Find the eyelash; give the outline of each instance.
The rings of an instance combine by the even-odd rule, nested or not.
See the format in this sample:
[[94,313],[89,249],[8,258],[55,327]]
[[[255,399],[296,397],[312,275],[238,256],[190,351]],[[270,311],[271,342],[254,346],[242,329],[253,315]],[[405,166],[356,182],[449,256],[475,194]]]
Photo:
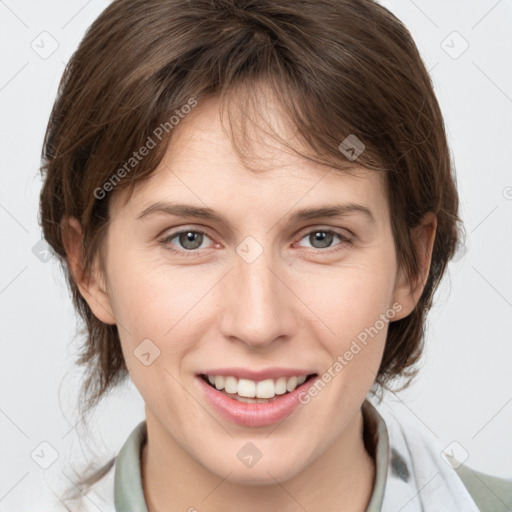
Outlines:
[[[173,232],[160,241],[166,248],[168,250],[173,253],[181,256],[192,257],[198,256],[199,249],[189,250],[178,250],[171,247],[169,245],[172,240],[181,234],[191,232],[201,234],[210,238],[207,232],[201,229],[194,228],[196,229],[187,229]],[[332,234],[338,236],[341,242],[334,249],[330,248],[321,249],[307,248],[317,252],[322,252],[331,254],[339,250],[347,245],[352,245],[353,238],[348,236],[342,232],[332,229],[313,229],[302,234],[302,236],[297,240],[300,241],[310,234],[318,232]]]

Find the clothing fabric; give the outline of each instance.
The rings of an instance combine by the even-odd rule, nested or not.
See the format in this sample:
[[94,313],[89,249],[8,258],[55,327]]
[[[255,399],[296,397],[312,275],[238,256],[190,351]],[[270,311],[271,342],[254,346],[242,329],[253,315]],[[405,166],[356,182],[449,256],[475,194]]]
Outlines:
[[[484,474],[444,457],[441,453],[442,447],[415,426],[403,420],[399,420],[392,411],[374,405],[366,399],[362,408],[365,428],[365,436],[371,434],[375,443],[373,448],[376,465],[376,473],[373,491],[366,512],[451,512],[455,511],[472,512],[494,512],[512,510],[512,479],[503,479]],[[69,510],[88,512],[100,510],[104,512],[148,512],[143,492],[141,474],[141,452],[147,438],[147,424],[143,420],[134,429],[126,441],[108,472],[80,499],[77,507]]]

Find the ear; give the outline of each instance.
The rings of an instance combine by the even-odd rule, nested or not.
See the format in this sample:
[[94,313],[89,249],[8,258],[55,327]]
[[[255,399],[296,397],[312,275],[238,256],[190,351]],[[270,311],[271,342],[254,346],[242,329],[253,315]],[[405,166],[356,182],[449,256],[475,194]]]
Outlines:
[[437,218],[432,212],[428,212],[422,219],[419,225],[410,230],[411,237],[415,250],[418,263],[420,269],[418,277],[412,285],[407,278],[404,270],[400,268],[397,277],[394,294],[394,302],[401,304],[402,308],[399,314],[393,320],[398,320],[407,316],[413,311],[422,294],[428,278],[437,225]]
[[107,291],[104,277],[99,267],[98,258],[95,258],[94,264],[89,276],[85,277],[83,271],[82,230],[80,224],[76,218],[70,217],[62,221],[62,237],[66,252],[67,263],[82,296],[86,301],[94,315],[102,322],[108,324],[116,324],[109,297]]

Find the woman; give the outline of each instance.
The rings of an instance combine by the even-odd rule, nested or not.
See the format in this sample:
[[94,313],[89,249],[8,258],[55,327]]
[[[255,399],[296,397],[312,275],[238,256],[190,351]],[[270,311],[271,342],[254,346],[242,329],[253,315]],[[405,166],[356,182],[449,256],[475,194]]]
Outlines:
[[275,510],[286,511],[497,510],[512,487],[508,481],[483,475],[452,460],[455,472],[431,442],[392,416],[382,414],[368,401],[402,375],[411,379],[422,351],[424,323],[435,291],[459,240],[458,197],[441,113],[426,70],[408,31],[389,11],[369,0],[275,1],[224,0],[182,1],[114,1],[91,26],[65,72],[45,137],[41,213],[44,236],[61,258],[76,305],[89,332],[80,362],[89,369],[82,407],[87,413],[111,388],[129,376],[145,401],[145,419],[134,430],[115,459],[78,485],[87,496],[67,505],[72,510],[160,511]]

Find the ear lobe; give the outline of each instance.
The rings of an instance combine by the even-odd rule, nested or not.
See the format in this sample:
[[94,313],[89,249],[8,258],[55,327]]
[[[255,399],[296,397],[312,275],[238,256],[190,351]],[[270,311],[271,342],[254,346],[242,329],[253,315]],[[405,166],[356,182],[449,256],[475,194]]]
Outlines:
[[116,324],[116,322],[107,291],[104,279],[98,263],[98,258],[95,258],[94,264],[89,276],[84,276],[83,261],[83,243],[82,230],[80,224],[76,218],[72,217],[61,221],[63,242],[66,250],[67,261],[69,268],[82,296],[86,301],[94,315],[102,322],[108,324]]
[[408,280],[404,269],[400,268],[398,274],[395,287],[394,300],[402,305],[402,309],[399,316],[393,319],[398,320],[407,316],[413,311],[422,294],[428,278],[437,225],[437,218],[432,212],[428,212],[422,219],[419,225],[412,228],[410,232],[415,251],[419,269],[419,273],[414,283],[411,284]]

